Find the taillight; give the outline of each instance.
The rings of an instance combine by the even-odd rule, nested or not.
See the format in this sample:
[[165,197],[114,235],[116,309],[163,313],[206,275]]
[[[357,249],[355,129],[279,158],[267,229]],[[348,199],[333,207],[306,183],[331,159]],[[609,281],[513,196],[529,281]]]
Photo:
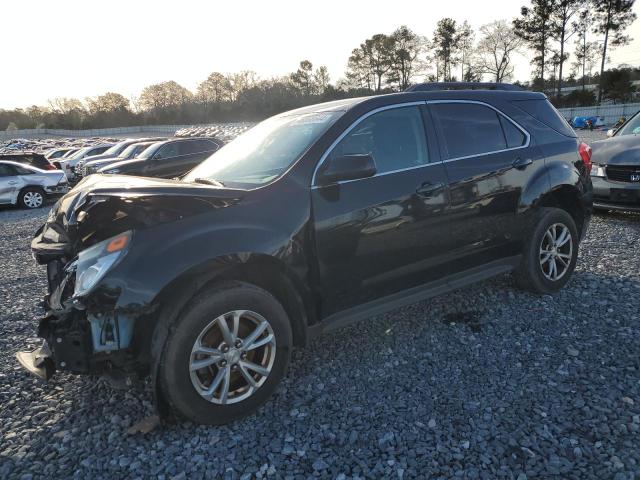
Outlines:
[[592,154],[592,150],[590,146],[582,141],[579,146],[578,151],[581,158],[588,172],[590,172],[592,167],[591,158]]

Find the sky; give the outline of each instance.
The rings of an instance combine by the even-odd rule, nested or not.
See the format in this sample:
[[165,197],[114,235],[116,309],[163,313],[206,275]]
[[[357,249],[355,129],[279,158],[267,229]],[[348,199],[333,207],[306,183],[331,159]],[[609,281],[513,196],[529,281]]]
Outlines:
[[[300,0],[170,0],[88,0],[22,0],[2,2],[2,62],[0,68],[0,108],[6,109],[46,104],[48,99],[59,97],[74,97],[82,99],[110,91],[118,92],[130,98],[139,95],[144,86],[172,79],[192,90],[213,71],[227,73],[251,69],[263,78],[284,75],[295,70],[302,59],[308,59],[316,66],[327,65],[333,83],[343,76],[349,54],[365,39],[376,33],[389,33],[404,23],[418,34],[430,37],[439,18],[450,17],[459,22],[467,20],[476,31],[483,25],[498,19],[513,19],[528,0],[467,0],[439,1],[427,0],[395,2],[372,0],[323,0],[315,2]],[[640,67],[640,19],[627,31],[635,40],[629,45],[615,50],[611,56],[611,64],[627,63]],[[530,77],[529,54],[516,58],[515,79],[526,80]],[[640,18],[640,1],[634,7]]]

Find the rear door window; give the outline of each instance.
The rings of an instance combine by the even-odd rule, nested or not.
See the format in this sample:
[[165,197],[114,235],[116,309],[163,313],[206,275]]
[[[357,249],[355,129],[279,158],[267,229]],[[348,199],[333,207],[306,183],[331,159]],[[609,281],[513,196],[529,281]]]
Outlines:
[[12,166],[5,164],[0,164],[0,177],[7,177],[14,176],[15,172]]
[[515,148],[526,145],[526,137],[524,133],[518,128],[512,122],[502,115],[498,115],[500,122],[502,126],[508,148]]
[[444,141],[446,151],[445,155],[447,159],[466,157],[496,152],[507,148],[507,144],[497,112],[487,106],[469,103],[437,103],[430,106]]

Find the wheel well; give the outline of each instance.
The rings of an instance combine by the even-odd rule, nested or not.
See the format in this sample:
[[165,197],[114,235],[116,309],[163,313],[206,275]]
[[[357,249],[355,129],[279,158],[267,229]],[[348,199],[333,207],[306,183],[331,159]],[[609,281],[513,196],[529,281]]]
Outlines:
[[[276,260],[269,257],[258,257],[245,262],[223,268],[219,265],[212,265],[208,268],[199,268],[197,272],[188,273],[174,280],[157,296],[158,302],[168,316],[169,322],[173,322],[191,299],[203,290],[222,281],[233,280],[250,283],[271,293],[281,304],[285,310],[290,320],[292,329],[294,345],[303,347],[307,342],[307,326],[313,322],[315,317],[310,299],[286,272],[285,267]],[[149,324],[147,328],[156,328]]]
[[222,280],[236,280],[250,283],[271,293],[281,304],[285,310],[290,320],[293,334],[294,345],[303,347],[307,342],[307,327],[313,319],[308,318],[312,313],[311,303],[286,272],[283,267],[275,260],[266,257],[234,266],[223,273],[214,280],[216,282]]
[[584,221],[584,209],[579,199],[579,194],[577,190],[570,186],[565,185],[557,188],[544,196],[540,202],[540,206],[559,208],[568,212],[574,220],[579,234],[583,233],[582,232]]

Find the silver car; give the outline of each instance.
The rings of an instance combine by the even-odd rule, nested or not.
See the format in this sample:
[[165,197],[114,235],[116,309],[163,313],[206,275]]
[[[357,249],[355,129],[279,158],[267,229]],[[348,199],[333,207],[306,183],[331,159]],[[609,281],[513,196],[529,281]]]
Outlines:
[[62,170],[43,170],[29,165],[11,161],[0,161],[0,204],[17,204],[24,208],[40,208],[47,197],[65,194],[69,189],[67,177]]

